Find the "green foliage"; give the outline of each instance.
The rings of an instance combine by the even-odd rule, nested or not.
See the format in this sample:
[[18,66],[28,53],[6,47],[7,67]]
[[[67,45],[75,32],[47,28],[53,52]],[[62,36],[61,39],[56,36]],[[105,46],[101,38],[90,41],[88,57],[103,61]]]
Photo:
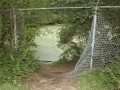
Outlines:
[[116,1],[110,0],[100,0],[100,4],[104,6],[106,5],[109,6],[119,6],[120,4],[119,0],[114,0]]
[[[64,10],[63,15],[64,13],[64,22],[65,26],[63,27],[59,33],[59,39],[60,37],[59,43],[59,47],[63,48],[64,49],[64,53],[62,55],[67,57],[70,53],[73,57],[72,60],[78,60],[79,56],[80,58],[81,52],[82,52],[85,45],[86,41],[88,37],[89,32],[91,24],[92,10],[90,9],[73,9],[69,10]],[[76,3],[79,6],[83,4],[78,1],[78,2],[68,1],[67,0],[64,4],[64,6],[71,6],[69,5],[74,6]],[[61,4],[63,3],[61,2],[65,0],[61,0],[60,3],[58,0],[59,5],[62,6]]]
[[[80,9],[70,10],[65,10],[61,12],[47,11],[47,10],[39,12],[33,11],[28,11],[24,12],[20,11],[15,11],[15,12],[17,16],[17,20],[18,22],[16,23],[18,28],[17,39],[17,44],[15,47],[14,42],[14,36],[13,29],[14,31],[13,12],[13,8],[17,9],[20,8],[31,8],[42,7],[57,6],[93,6],[96,4],[97,0],[91,0],[93,1],[87,0],[39,0],[33,1],[35,0],[1,0],[0,2],[0,6],[1,10],[5,10],[12,9],[9,11],[0,11],[0,61],[0,72],[0,81],[3,82],[9,81],[15,83],[26,77],[38,67],[37,59],[36,61],[31,54],[30,49],[31,46],[35,46],[34,40],[35,36],[40,34],[38,27],[42,25],[49,24],[55,22],[62,21],[65,25],[59,34],[60,40],[59,42],[61,47],[65,45],[68,47],[63,49],[67,50],[63,53],[67,56],[70,53],[73,57],[78,58],[82,51],[86,41],[87,36],[88,36],[91,24],[91,19],[93,10]],[[118,0],[114,1],[110,0],[109,2],[105,0],[100,1],[100,5],[109,5],[107,4],[113,5],[117,5]],[[80,42],[73,42],[74,39],[78,40]],[[54,13],[54,16],[51,16],[51,13]],[[65,14],[63,15],[56,15],[58,14]],[[23,15],[24,17],[21,16]],[[118,24],[117,27],[119,26]]]
[[0,90],[28,90],[26,87],[26,85],[21,83],[16,84],[16,85],[8,83],[7,83],[0,85]]
[[[69,61],[73,60],[71,61],[77,61],[82,53],[83,51],[82,52],[83,47],[82,45],[80,49],[79,45],[78,47],[76,43],[72,43],[68,46],[64,46],[61,48],[63,48],[67,47],[64,52],[60,55],[60,58],[64,60],[64,59]],[[75,46],[75,44],[76,44],[76,45]]]
[[[34,2],[34,0],[29,1],[29,0],[24,1],[22,0],[5,0],[0,4],[1,10],[11,9],[11,11],[0,11],[0,49],[0,82],[2,83],[7,82],[11,82],[14,84],[15,84],[23,79],[27,77],[34,71],[38,68],[38,65],[39,63],[37,59],[36,61],[32,55],[31,50],[30,52],[31,47],[36,45],[34,42],[35,36],[40,34],[40,30],[38,28],[41,24],[48,23],[47,21],[43,22],[41,22],[37,19],[41,17],[41,21],[45,21],[42,18],[47,16],[49,12],[43,13],[45,12],[38,13],[30,11],[26,12],[18,11],[14,11],[16,15],[16,28],[17,26],[16,32],[17,30],[16,37],[17,42],[15,46],[15,42],[14,31],[15,22],[13,22],[15,18],[14,17],[13,8],[17,9],[20,8],[30,7],[34,7],[40,3],[42,3],[38,6],[41,7],[46,5],[45,3],[47,2],[40,0],[38,2]],[[39,16],[31,19],[31,15]],[[41,14],[43,16],[40,16]]]
[[[0,14],[0,39],[2,36],[2,32],[1,34],[2,26],[2,18]],[[1,40],[0,42],[1,44]]]
[[6,53],[5,55],[3,51],[3,55],[1,55],[2,58],[0,60],[0,67],[3,67],[1,68],[0,69],[0,81],[3,82],[11,82],[16,83],[16,82],[21,80],[21,79],[25,78],[38,67],[38,63],[37,60],[34,59],[30,52],[29,48],[25,49],[24,47],[24,50],[20,52],[16,51],[16,50],[11,53],[6,57]]
[[120,57],[117,57],[115,61],[113,61],[109,62],[109,64],[106,68],[102,69],[97,69],[87,72],[85,76],[83,76],[79,81],[78,79],[78,84],[80,88],[80,90],[118,90],[119,86],[120,87],[119,85],[120,79],[119,75],[120,77]]
[[68,64],[69,61],[64,57],[60,59],[59,60],[52,63],[52,65],[64,65]]
[[[74,45],[78,44],[77,45],[77,48],[79,48],[79,52],[75,55],[79,55],[80,57],[81,52],[82,52],[85,45],[85,43],[88,37],[91,26],[92,18],[94,10],[90,9],[71,9],[69,10],[64,10],[59,12],[59,10],[57,13],[61,14],[61,18],[62,16],[64,20],[63,21],[65,25],[61,30],[59,33],[59,39],[60,37],[59,43],[59,47],[63,48],[64,49],[65,52],[62,54],[64,58],[64,56],[66,56],[73,51],[71,46],[71,42],[72,42],[76,43]],[[51,6],[56,6],[61,7],[68,6],[69,7],[74,6],[72,7],[77,6],[77,7],[81,6],[90,6],[92,7],[96,5],[98,0],[91,0],[93,1],[87,0],[66,0],[68,1],[64,0],[50,0],[51,2]],[[99,4],[97,5],[112,5],[116,6],[114,5],[120,5],[119,0],[114,1],[110,0],[100,0]],[[117,27],[114,28],[118,28],[119,26],[119,20],[115,20],[118,22],[115,22],[114,21],[112,16],[118,15],[116,16],[119,17],[119,12],[115,13],[107,13],[106,17],[107,16],[112,19],[108,19],[112,21],[109,22],[113,22],[115,23],[113,24]],[[78,42],[74,42],[74,39],[78,40],[76,41]],[[76,54],[72,53],[72,57],[73,56]],[[74,49],[74,52],[76,52],[76,49]],[[82,40],[82,42],[80,42],[78,41]],[[62,47],[66,47],[64,48]],[[73,59],[75,59],[74,57]],[[106,10],[105,11],[106,13]],[[104,12],[103,13],[104,15]]]

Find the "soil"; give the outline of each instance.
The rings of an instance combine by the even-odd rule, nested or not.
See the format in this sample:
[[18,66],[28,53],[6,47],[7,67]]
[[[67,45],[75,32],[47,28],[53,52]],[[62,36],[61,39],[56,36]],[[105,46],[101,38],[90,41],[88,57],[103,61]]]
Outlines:
[[64,75],[63,74],[74,69],[75,64],[71,63],[70,63],[66,65],[46,65],[42,66],[33,73],[30,78],[26,80],[28,90],[79,90],[77,86],[76,85],[76,80],[70,78]]

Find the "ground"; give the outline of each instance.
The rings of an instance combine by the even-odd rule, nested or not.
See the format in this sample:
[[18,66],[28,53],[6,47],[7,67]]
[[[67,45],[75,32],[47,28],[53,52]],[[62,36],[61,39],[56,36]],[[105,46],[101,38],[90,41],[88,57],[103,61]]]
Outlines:
[[80,90],[77,88],[76,81],[76,80],[70,78],[64,75],[64,73],[65,73],[74,69],[74,64],[72,63],[70,63],[66,65],[43,65],[33,73],[29,79],[28,78],[26,82],[29,89],[30,90]]

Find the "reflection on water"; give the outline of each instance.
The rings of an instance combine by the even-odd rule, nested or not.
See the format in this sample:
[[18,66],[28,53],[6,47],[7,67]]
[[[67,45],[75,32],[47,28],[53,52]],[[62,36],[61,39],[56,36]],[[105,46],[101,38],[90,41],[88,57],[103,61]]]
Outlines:
[[[58,45],[57,41],[58,41],[56,34],[60,29],[62,26],[63,25],[54,25],[50,26],[47,26],[42,28],[41,31],[43,33],[47,35],[43,35],[40,37],[37,36],[35,39],[35,43],[36,42],[38,46],[39,47],[35,48],[32,49],[34,57],[40,59],[38,60],[50,61],[54,61],[58,60],[60,55],[63,51],[63,50],[57,47],[57,43]],[[47,31],[49,32],[51,33],[47,33]]]

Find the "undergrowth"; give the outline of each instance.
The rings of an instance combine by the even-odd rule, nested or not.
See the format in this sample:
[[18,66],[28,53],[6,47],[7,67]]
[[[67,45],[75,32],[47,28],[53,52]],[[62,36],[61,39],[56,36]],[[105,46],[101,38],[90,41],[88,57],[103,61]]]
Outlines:
[[59,60],[52,63],[52,64],[59,65],[65,65],[70,61],[66,60],[68,59],[63,58],[59,59]]
[[65,66],[63,65],[73,64],[73,65],[77,63],[77,60],[70,60],[70,61],[63,57],[64,58],[61,58],[57,61],[53,62],[52,65],[62,65]]
[[0,86],[0,90],[28,90],[25,84],[21,83],[15,85],[10,83],[5,83],[1,85]]
[[3,50],[0,51],[1,52],[0,56],[1,55],[0,57],[3,57],[1,58],[0,59],[0,68],[1,66],[0,71],[0,83],[4,83],[8,82],[6,83],[10,82],[14,84],[15,84],[25,78],[29,76],[31,72],[33,72],[38,66],[38,61],[34,59],[29,49],[30,48],[24,48],[21,52],[19,49],[19,52],[15,51],[17,52],[13,51],[10,53],[8,55],[3,52],[2,54],[2,52]]
[[117,57],[115,61],[110,61],[110,63],[106,68],[102,69],[95,69],[91,71],[88,71],[85,76],[84,76],[79,80],[78,81],[78,85],[80,88],[80,90],[120,90],[120,57]]

